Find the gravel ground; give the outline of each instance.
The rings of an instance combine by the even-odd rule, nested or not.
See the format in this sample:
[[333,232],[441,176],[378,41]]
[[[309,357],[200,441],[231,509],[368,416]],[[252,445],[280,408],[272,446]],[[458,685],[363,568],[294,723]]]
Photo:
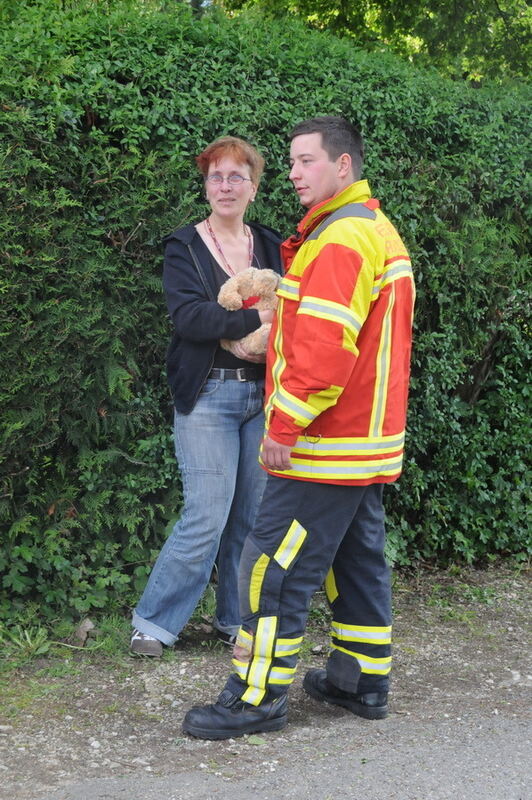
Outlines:
[[389,719],[377,722],[362,721],[344,710],[315,702],[302,691],[301,683],[306,667],[321,665],[328,645],[323,616],[318,609],[309,628],[306,647],[290,697],[289,724],[283,731],[222,742],[207,742],[184,737],[179,726],[189,706],[214,699],[230,669],[230,653],[201,630],[188,629],[188,637],[160,661],[125,657],[112,659],[82,652],[64,659],[54,656],[8,674],[0,703],[0,799],[7,800],[170,800],[226,798],[273,800],[327,800],[338,797],[374,800],[527,800],[532,799],[530,757],[530,586],[527,574],[500,569],[486,572],[468,571],[455,576],[431,571],[398,580],[395,587],[394,672]]

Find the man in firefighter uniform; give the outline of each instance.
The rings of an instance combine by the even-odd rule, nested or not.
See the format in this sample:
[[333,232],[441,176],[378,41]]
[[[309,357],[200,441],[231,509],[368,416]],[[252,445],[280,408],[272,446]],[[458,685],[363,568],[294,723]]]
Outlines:
[[260,458],[269,476],[255,529],[249,534],[241,557],[239,589],[242,624],[233,655],[234,669],[216,703],[189,710],[183,724],[184,731],[199,738],[218,739],[283,728],[287,720],[287,691],[294,678],[311,596],[324,582],[332,613],[331,647],[325,669],[311,669],[302,682],[307,693],[319,700],[339,705],[368,720],[386,717],[391,654],[391,605],[390,574],[384,556],[383,484],[397,480],[402,467],[410,358],[414,291],[411,263],[400,236],[370,194],[368,183],[360,178],[363,154],[362,137],[350,123],[340,117],[319,117],[298,124],[291,133],[291,180],[307,213],[294,236],[281,245],[286,273],[280,285],[277,317],[272,328],[267,361],[266,412],[267,427]]

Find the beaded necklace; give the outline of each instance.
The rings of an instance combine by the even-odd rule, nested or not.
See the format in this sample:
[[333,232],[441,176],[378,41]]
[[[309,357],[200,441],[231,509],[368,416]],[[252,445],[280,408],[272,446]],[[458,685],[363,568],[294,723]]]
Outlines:
[[[216,248],[221,257],[225,271],[234,276],[236,272],[226,259],[221,246],[213,230],[208,218],[205,219],[205,224]],[[248,267],[251,266],[253,259],[253,238],[248,226],[244,225],[244,230],[248,240]]]

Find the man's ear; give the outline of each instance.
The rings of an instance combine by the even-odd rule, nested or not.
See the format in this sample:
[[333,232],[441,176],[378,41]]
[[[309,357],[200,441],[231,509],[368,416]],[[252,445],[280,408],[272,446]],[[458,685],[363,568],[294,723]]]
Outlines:
[[338,168],[338,178],[344,178],[348,176],[352,173],[352,160],[351,156],[347,153],[342,153],[337,160]]

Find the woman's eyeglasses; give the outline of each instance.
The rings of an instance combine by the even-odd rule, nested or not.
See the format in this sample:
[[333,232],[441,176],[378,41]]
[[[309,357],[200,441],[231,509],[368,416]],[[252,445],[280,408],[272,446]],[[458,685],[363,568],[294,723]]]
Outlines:
[[213,173],[205,178],[206,182],[211,184],[218,185],[222,184],[225,180],[231,185],[241,185],[245,181],[251,181],[251,179],[243,177],[242,175],[236,173],[232,174],[225,178],[219,173]]

